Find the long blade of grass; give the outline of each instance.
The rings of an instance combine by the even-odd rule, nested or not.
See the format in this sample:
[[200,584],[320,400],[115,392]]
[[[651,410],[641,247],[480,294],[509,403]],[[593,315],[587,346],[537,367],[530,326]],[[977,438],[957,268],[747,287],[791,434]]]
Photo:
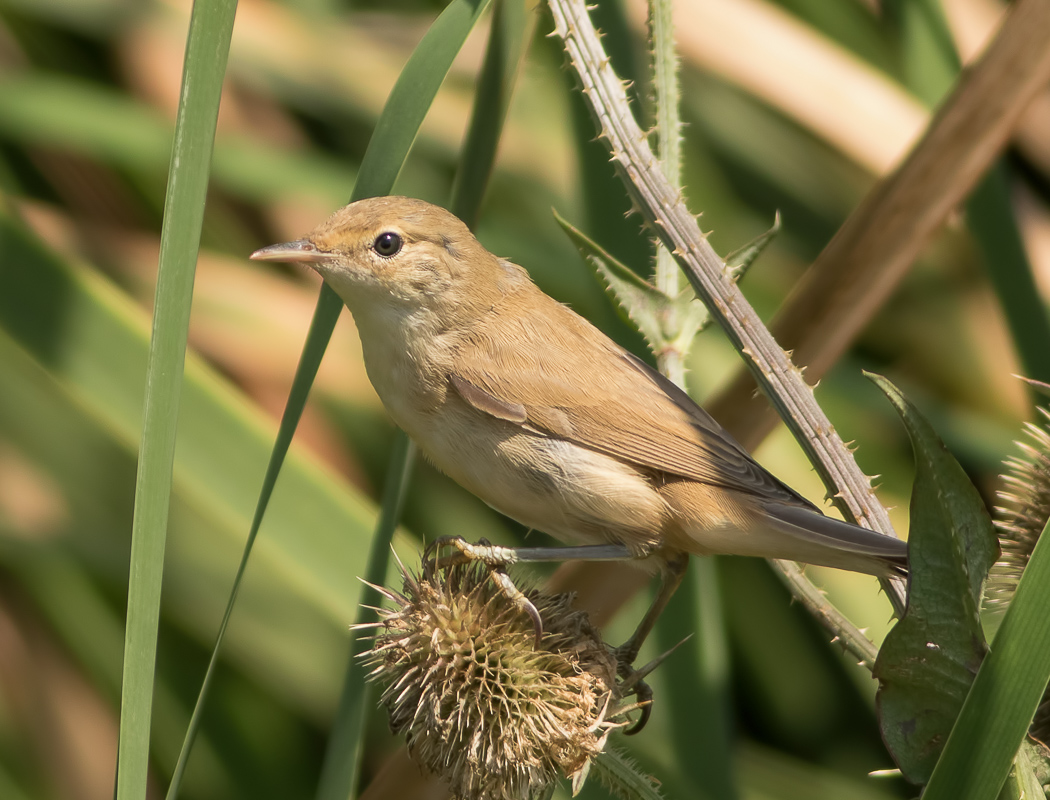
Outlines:
[[969,226],[984,256],[986,270],[1004,313],[1010,333],[1025,375],[1043,382],[1050,382],[1050,319],[1035,281],[1034,275],[1011,204],[1009,174],[1003,161],[991,169],[971,196],[967,204]]
[[489,0],[453,0],[435,21],[406,64],[377,123],[362,162],[358,178],[351,196],[351,201],[387,194],[391,191],[421,124],[451,64],[477,20],[488,5]]
[[502,0],[496,3],[484,62],[478,80],[472,116],[451,192],[450,210],[466,223],[471,229],[475,228],[483,197],[495,163],[497,147],[502,133],[513,88],[520,72],[526,41],[535,21],[535,14],[527,18],[524,3],[519,0]]
[[1044,528],[1020,581],[1014,598],[981,666],[923,795],[924,800],[979,800],[996,797],[1006,778],[1050,677],[1050,626],[1046,626],[1046,610],[1050,602],[1050,538]]
[[[364,725],[371,696],[359,655],[366,647],[366,641],[355,631],[336,715],[329,737],[316,796],[319,800],[343,800],[352,797],[357,784]],[[370,622],[377,614],[368,608],[378,606],[381,601],[380,594],[372,585],[379,585],[386,573],[390,541],[402,515],[411,471],[415,461],[415,446],[405,434],[399,431],[394,443],[384,486],[381,509],[364,578],[366,585],[361,597],[361,609],[357,624]]]
[[672,732],[670,739],[682,772],[712,800],[732,800],[741,794],[736,785],[732,736],[733,711],[731,706],[729,648],[726,636],[720,573],[715,557],[692,558],[688,573],[653,631],[661,652],[680,646],[676,656],[661,666],[667,686],[674,687],[674,700],[668,714]]
[[188,35],[181,94],[174,139],[162,231],[152,339],[146,379],[145,414],[139,460],[132,537],[116,785],[116,800],[129,800],[146,796],[149,759],[150,730],[162,577],[180,395],[193,286],[219,103],[236,7],[235,0],[217,3],[195,3]]
[[[393,186],[429,107],[463,42],[489,0],[453,0],[435,21],[408,61],[376,125],[351,195],[351,201],[388,193]],[[214,675],[222,642],[252,548],[315,376],[342,307],[342,302],[328,286],[323,285],[267,468],[254,517],[215,644],[187,732],[186,739],[168,790],[167,799],[173,800],[177,795]]]
[[[473,228],[494,165],[496,152],[511,94],[524,50],[526,14],[521,0],[500,0],[495,7],[485,59],[480,76],[471,120],[452,191],[451,210]],[[317,794],[318,800],[344,800],[353,795],[357,783],[364,724],[371,697],[365,671],[357,656],[368,646],[360,635],[355,635],[335,721],[330,735]],[[403,431],[399,432],[392,452],[376,534],[373,541],[357,625],[378,619],[372,608],[380,604],[381,596],[371,585],[379,585],[386,574],[390,539],[401,516],[408,482],[415,457],[415,448]]]

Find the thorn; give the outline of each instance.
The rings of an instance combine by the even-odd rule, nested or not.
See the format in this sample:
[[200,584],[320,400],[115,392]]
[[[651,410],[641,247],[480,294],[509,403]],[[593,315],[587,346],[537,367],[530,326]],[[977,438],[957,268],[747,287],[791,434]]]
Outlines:
[[394,549],[392,543],[389,548],[402,575],[404,581],[413,591],[418,592],[419,588],[418,583],[416,579],[409,570],[406,569],[402,561]]
[[[386,622],[382,620],[378,620],[378,621],[362,623],[355,623],[349,626],[349,630],[356,631],[371,629],[385,626]],[[372,607],[365,607],[374,610],[378,610]]]

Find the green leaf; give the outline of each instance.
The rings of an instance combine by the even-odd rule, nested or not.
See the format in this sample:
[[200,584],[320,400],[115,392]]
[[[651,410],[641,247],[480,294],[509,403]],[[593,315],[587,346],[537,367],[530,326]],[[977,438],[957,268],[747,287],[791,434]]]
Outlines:
[[773,224],[769,229],[741,247],[727,255],[725,259],[727,269],[733,280],[740,280],[750,267],[777,235],[781,229],[781,217],[777,211]]
[[453,0],[429,28],[426,35],[413,52],[397,81],[371,136],[351,198],[356,200],[390,193],[426,114],[455,57],[483,11],[489,5],[489,0]]
[[[707,800],[736,800],[740,794],[733,762],[734,748],[734,725],[729,686],[732,674],[726,631],[726,618],[722,588],[724,573],[715,557],[692,557],[682,582],[658,620],[652,634],[658,653],[675,649],[675,655],[661,666],[653,687],[659,697],[673,696],[674,700],[667,710],[675,761],[696,788],[702,786]],[[668,786],[668,796],[676,795]]]
[[664,797],[659,788],[659,782],[642,772],[630,758],[616,749],[611,747],[606,749],[593,759],[573,778],[572,793],[574,797],[581,791],[591,769],[597,774],[601,783],[607,788],[613,796],[627,800],[660,800]]
[[[0,86],[0,132],[17,143],[34,146],[46,145],[144,176],[162,178],[171,147],[172,133],[170,124],[159,111],[116,92],[80,78],[30,73],[4,76]],[[214,185],[243,199],[255,201],[276,201],[294,194],[318,194],[337,203],[356,176],[354,168],[345,162],[315,151],[300,149],[283,149],[244,135],[228,134],[216,139],[211,176]]]
[[1017,353],[1026,375],[1043,381],[1050,380],[1050,318],[1038,287],[1013,208],[1010,175],[1003,160],[991,168],[969,197],[967,204],[967,222],[982,253],[991,283],[1001,306]]
[[[364,735],[364,725],[373,695],[366,681],[366,669],[359,657],[368,647],[367,638],[356,632],[352,645],[335,718],[330,733],[316,796],[318,800],[341,800],[352,797],[356,786]],[[404,432],[399,431],[391,455],[377,527],[370,548],[368,565],[363,577],[365,582],[357,624],[371,622],[378,616],[373,609],[381,604],[381,595],[374,587],[382,584],[386,576],[391,539],[402,515],[412,469],[415,463],[415,446]]]
[[987,650],[979,616],[982,583],[998,552],[997,540],[982,500],[963,470],[916,408],[884,377],[871,375],[899,412],[911,439],[917,465],[910,512],[909,567],[909,597],[904,616],[886,637],[872,673],[880,682],[877,698],[881,728],[886,745],[906,778],[919,784],[928,781]]
[[[627,320],[637,328],[646,340],[651,351],[659,353],[670,345],[686,352],[691,341],[707,322],[708,314],[702,304],[697,302],[691,289],[686,289],[677,298],[671,298],[646,281],[554,211],[555,219],[571,239],[584,259],[604,285]],[[669,318],[677,321],[676,329],[670,330],[667,325]],[[677,313],[673,315],[667,313],[673,308]]]

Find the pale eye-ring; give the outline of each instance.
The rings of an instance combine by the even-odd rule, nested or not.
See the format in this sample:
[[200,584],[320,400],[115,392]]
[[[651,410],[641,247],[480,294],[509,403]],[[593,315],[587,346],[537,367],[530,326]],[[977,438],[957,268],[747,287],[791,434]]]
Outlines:
[[378,235],[373,244],[373,250],[379,255],[385,257],[391,257],[397,254],[401,249],[403,245],[402,239],[398,234],[391,232],[385,232]]

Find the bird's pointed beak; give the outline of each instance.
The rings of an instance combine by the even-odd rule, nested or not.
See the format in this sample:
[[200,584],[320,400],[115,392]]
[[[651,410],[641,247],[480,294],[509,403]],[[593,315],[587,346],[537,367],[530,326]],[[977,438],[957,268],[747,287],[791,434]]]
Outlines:
[[250,259],[264,261],[274,261],[308,263],[310,264],[324,262],[334,258],[334,254],[321,252],[311,241],[303,239],[285,243],[276,244],[257,250],[250,255]]

